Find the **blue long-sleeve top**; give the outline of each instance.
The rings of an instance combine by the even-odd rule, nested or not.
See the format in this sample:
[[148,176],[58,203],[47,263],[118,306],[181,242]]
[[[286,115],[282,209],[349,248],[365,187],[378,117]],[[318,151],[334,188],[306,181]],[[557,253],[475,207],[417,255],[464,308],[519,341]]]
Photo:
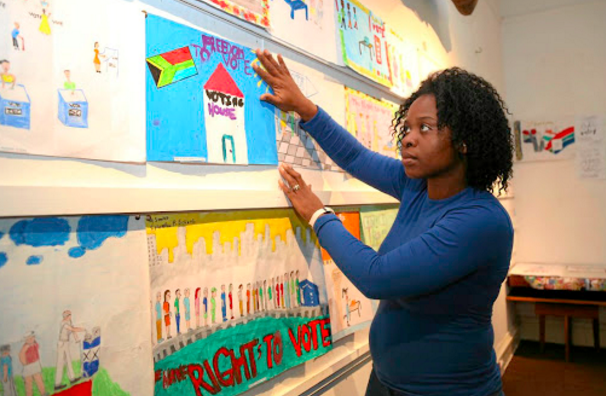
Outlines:
[[401,204],[395,222],[377,253],[351,235],[335,215],[322,215],[313,226],[320,243],[329,253],[338,267],[366,297],[381,300],[370,330],[370,348],[376,373],[381,382],[405,395],[444,396],[486,396],[499,391],[502,385],[493,345],[494,337],[491,321],[492,307],[508,271],[513,241],[513,228],[508,214],[492,194],[468,187],[454,196],[439,201],[428,198],[426,180],[407,178],[401,161],[383,156],[367,149],[319,107],[316,116],[301,125],[340,167],[358,179],[399,200]]

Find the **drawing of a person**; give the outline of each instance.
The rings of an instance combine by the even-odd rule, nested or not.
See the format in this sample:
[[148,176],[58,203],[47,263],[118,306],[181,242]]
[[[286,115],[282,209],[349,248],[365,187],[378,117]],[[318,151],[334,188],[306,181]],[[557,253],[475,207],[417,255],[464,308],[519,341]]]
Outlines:
[[283,308],[285,307],[284,302],[284,289],[281,276],[279,276],[278,279],[278,304],[279,308]]
[[254,306],[255,312],[258,312],[259,310],[259,293],[258,282],[254,282],[254,299],[255,303]]
[[292,307],[296,307],[296,293],[295,288],[294,271],[291,271],[290,274],[290,299],[291,305]]
[[356,9],[354,6],[353,10],[354,14],[354,24],[353,28],[357,30],[358,29],[358,25]]
[[174,304],[175,312],[175,320],[177,331],[177,335],[181,334],[180,333],[180,299],[179,301],[181,294],[180,289],[176,289],[175,294]]
[[17,393],[14,381],[12,360],[11,353],[10,345],[4,345],[0,347],[0,381],[2,385],[4,396],[17,396]]
[[200,327],[200,293],[201,289],[199,286],[195,291],[195,306],[196,324],[196,328]]
[[191,320],[190,299],[190,290],[191,289],[187,288],[184,291],[184,296],[183,303],[185,311],[185,316],[187,331],[191,331],[191,326],[190,322]]
[[263,282],[263,289],[261,289],[266,291],[265,298],[263,299],[264,309],[266,311],[268,310],[268,306],[267,301],[269,297],[269,291],[267,288],[267,282],[265,279]]
[[[62,383],[64,367],[66,367],[69,380],[71,384],[76,383],[81,377],[76,378],[73,370],[72,361],[70,350],[70,335],[73,335],[73,339],[75,342],[79,342],[77,334],[79,332],[86,332],[86,329],[78,327],[72,326],[72,314],[70,310],[65,310],[63,313],[63,318],[60,329],[59,338],[57,346],[57,360],[55,376],[55,390],[59,390],[67,387],[68,386]],[[24,368],[24,378],[25,376],[25,366]]]
[[240,317],[243,317],[243,286],[241,283],[238,287],[238,293],[239,305]]
[[204,307],[204,326],[207,326],[208,324],[208,288],[206,287],[205,286],[204,291],[203,305]]
[[101,65],[100,56],[102,56],[99,52],[99,42],[95,42],[94,45],[94,58],[93,62],[97,73],[101,73]]
[[76,94],[75,93],[76,85],[75,83],[71,81],[71,71],[69,70],[64,70],[64,73],[66,81],[64,83],[64,89],[66,90],[70,90],[72,95]]
[[229,284],[228,293],[229,307],[232,321],[234,319],[233,308],[233,293],[232,295],[233,290],[233,286],[231,283]]
[[283,282],[285,291],[284,289],[283,295],[285,306],[286,309],[290,309],[290,301],[289,282],[289,278],[288,273],[285,273],[284,276],[284,282]]
[[346,314],[347,326],[350,326],[350,319],[351,315],[349,301],[348,294],[348,290],[347,288],[343,288],[342,291],[342,297],[344,298],[345,302],[345,308]]
[[264,289],[262,286],[261,281],[258,281],[259,299],[259,309],[260,311],[264,311],[264,295],[263,291]]
[[[13,46],[15,50],[20,50],[19,41],[20,38],[23,43],[23,37],[20,36],[20,24],[17,22],[14,23],[14,28],[11,33],[12,40]],[[24,50],[24,45],[23,48]]]
[[0,76],[2,84],[2,88],[5,88],[5,85],[10,84],[11,84],[11,89],[15,87],[16,81],[16,77],[12,74],[10,72],[10,61],[6,60],[0,60],[0,65],[2,69]]
[[215,296],[216,298],[216,292],[217,290],[214,286],[211,290],[211,323],[214,324],[215,322],[216,305],[216,301]]
[[225,284],[221,285],[221,302],[222,320],[223,322],[227,321],[227,306],[226,301]]
[[271,309],[272,305],[275,310],[275,299],[273,298],[272,291],[274,282],[274,278],[272,276],[270,285],[267,288],[267,293],[269,301],[269,305]]
[[162,342],[163,341],[162,336],[162,313],[161,298],[162,300],[161,292],[157,292],[156,299],[155,309],[156,313],[156,328],[157,342],[158,344]]
[[301,294],[299,276],[299,270],[296,271],[295,284],[297,300],[297,305],[300,306],[301,306]]
[[44,7],[42,10],[41,22],[39,27],[39,31],[44,34],[46,35],[50,35],[51,34],[51,30],[48,18],[52,15],[50,13],[46,14],[46,10]]
[[344,2],[345,1],[341,0],[341,8],[339,14],[340,12],[341,27],[342,29],[346,29],[345,16],[345,9]]
[[249,282],[247,285],[246,298],[247,296],[246,308],[246,312],[248,316],[250,313],[250,308],[251,290],[251,285]]
[[164,316],[164,322],[166,330],[166,333],[167,339],[173,338],[172,337],[170,333],[171,317],[172,314],[170,310],[170,305],[169,301],[171,297],[169,289],[164,292],[164,300],[163,304]]
[[350,3],[347,3],[347,10],[348,24],[348,28],[351,29],[352,27],[351,16],[351,12]]

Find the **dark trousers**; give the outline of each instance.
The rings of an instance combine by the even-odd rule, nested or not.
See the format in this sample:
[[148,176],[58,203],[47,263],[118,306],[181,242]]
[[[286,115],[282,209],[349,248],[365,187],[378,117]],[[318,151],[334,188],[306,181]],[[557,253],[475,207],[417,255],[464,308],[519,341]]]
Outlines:
[[[403,396],[403,393],[399,392],[388,387],[381,383],[376,374],[373,367],[369,380],[365,396]],[[506,396],[501,390],[495,393],[487,396]]]

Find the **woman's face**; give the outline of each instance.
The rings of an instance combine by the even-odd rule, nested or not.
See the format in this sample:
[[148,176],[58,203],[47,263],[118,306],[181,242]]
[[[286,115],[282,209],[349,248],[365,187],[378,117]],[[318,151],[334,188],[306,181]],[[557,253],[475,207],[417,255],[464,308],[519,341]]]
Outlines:
[[410,107],[404,125],[405,135],[401,143],[402,162],[407,176],[414,179],[423,178],[427,179],[446,175],[460,165],[461,161],[452,143],[452,132],[448,126],[438,130],[438,120],[435,96],[430,94],[425,94],[416,99]]

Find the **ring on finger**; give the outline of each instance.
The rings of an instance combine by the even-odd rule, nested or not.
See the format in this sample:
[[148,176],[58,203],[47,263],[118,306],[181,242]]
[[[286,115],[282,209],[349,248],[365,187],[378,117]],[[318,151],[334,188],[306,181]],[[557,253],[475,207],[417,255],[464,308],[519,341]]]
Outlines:
[[300,190],[300,186],[299,184],[295,184],[291,189],[293,192],[298,192],[296,191]]

